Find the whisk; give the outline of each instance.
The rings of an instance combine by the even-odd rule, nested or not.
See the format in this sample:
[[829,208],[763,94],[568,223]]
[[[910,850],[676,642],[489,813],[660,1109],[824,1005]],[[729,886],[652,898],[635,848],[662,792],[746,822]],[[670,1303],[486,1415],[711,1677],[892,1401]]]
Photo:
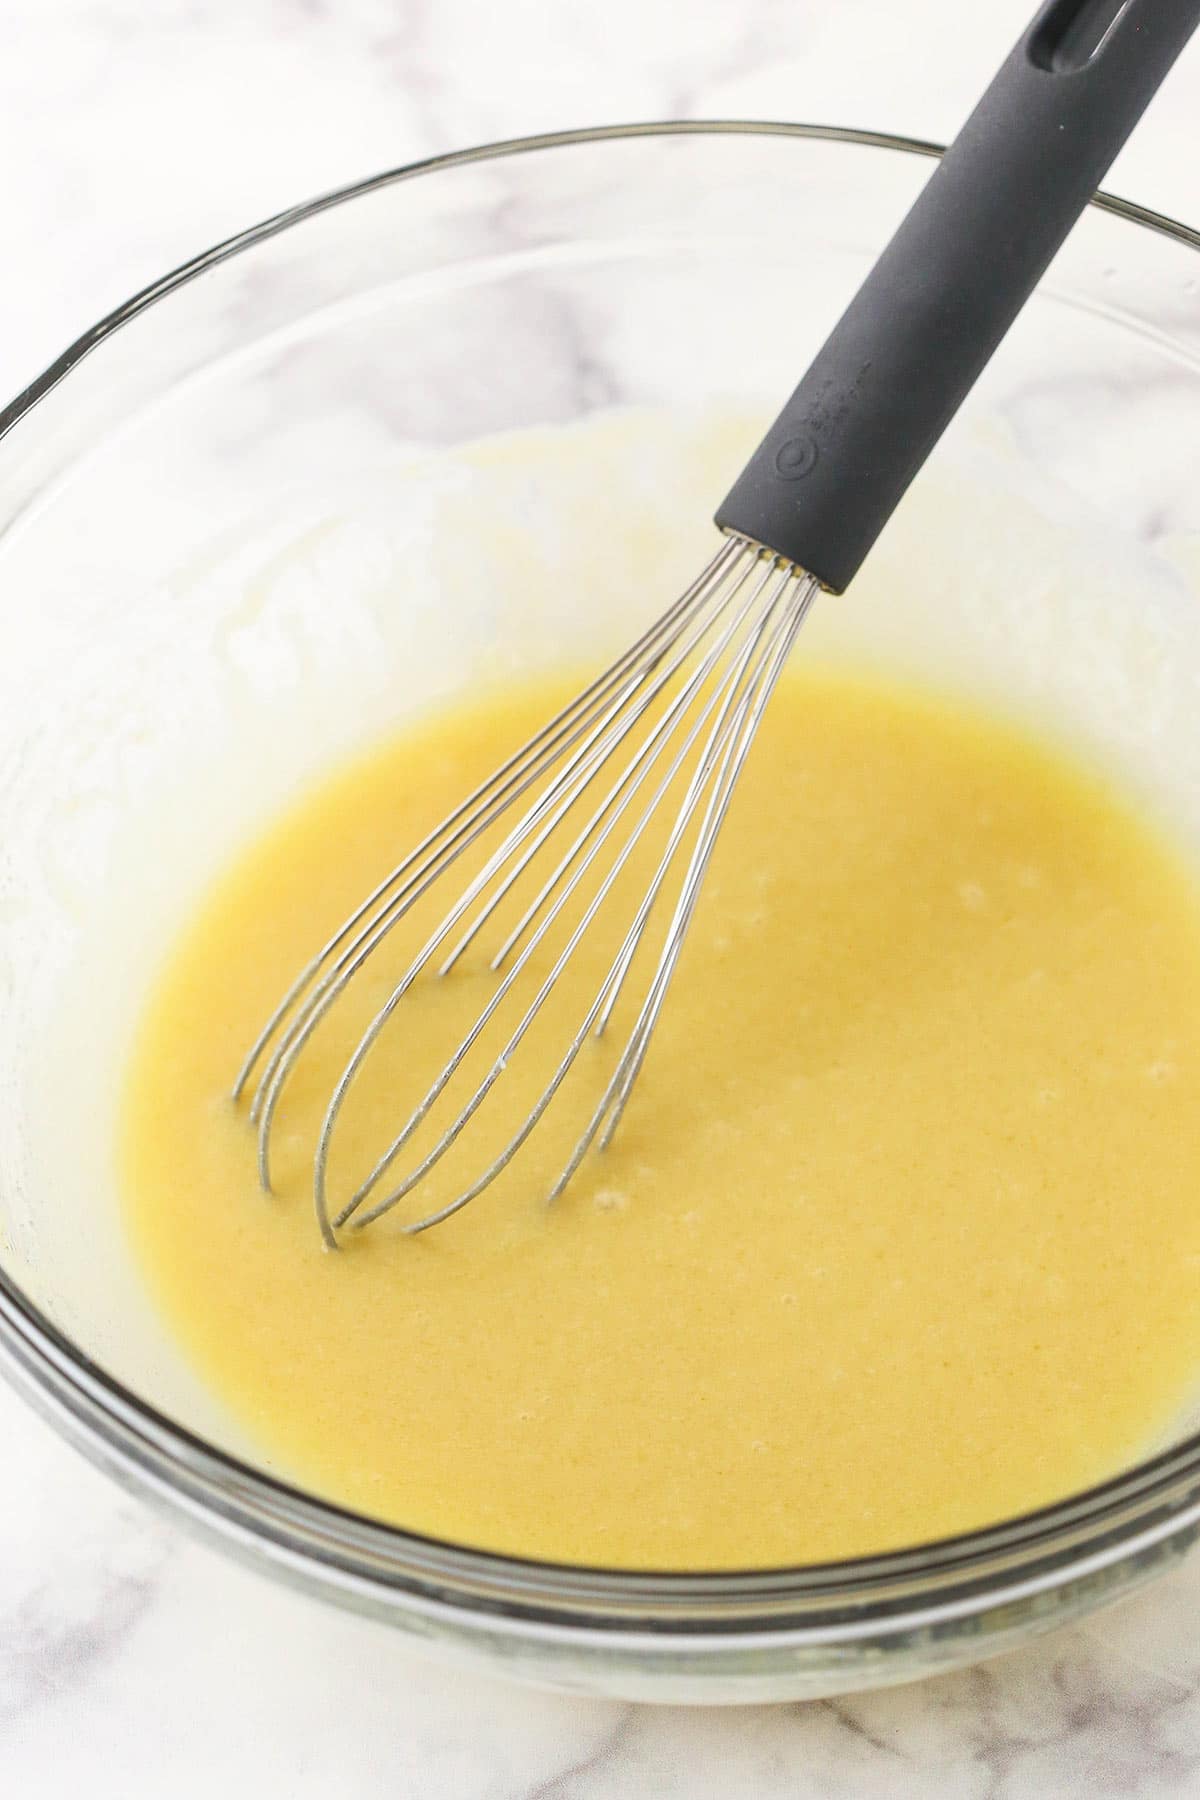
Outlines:
[[[718,837],[765,708],[818,591],[842,593],[1200,20],[1200,0],[1049,0],[1028,27],[716,514],[722,539],[707,567],[641,637],[479,787],[386,876],[299,974],[251,1046],[235,1082],[234,1101],[250,1092],[261,1185],[271,1188],[272,1134],[282,1097],[312,1037],[399,922],[450,872],[481,857],[361,1035],[329,1098],[314,1155],[314,1205],[325,1244],[336,1248],[340,1228],[369,1225],[424,1183],[505,1079],[584,939],[635,857],[650,854],[651,876],[624,920],[601,982],[589,993],[518,1128],[458,1192],[402,1229],[423,1232],[469,1205],[512,1162],[562,1090],[587,1038],[604,1034],[639,970],[628,1033],[549,1196],[558,1197],[592,1149],[606,1149],[623,1117],[668,994]],[[447,975],[491,920],[519,907],[489,962],[497,978],[472,1025],[367,1171],[335,1210],[330,1195],[330,1152],[350,1090],[394,1015],[424,974]],[[472,1056],[508,1006],[516,1016],[477,1080]],[[435,1141],[400,1178],[388,1179],[407,1146],[432,1127]],[[662,930],[657,955],[643,953],[651,928]]]

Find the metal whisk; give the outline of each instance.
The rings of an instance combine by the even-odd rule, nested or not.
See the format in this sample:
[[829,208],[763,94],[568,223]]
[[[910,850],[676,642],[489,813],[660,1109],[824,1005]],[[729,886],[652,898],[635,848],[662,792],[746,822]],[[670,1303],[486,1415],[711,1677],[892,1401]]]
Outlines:
[[[419,1186],[453,1147],[503,1079],[637,848],[656,847],[651,874],[604,972],[515,1133],[453,1197],[403,1228],[416,1233],[447,1219],[483,1192],[516,1156],[558,1095],[590,1034],[604,1034],[635,967],[647,970],[624,1045],[551,1191],[559,1196],[591,1148],[611,1142],[648,1053],[724,818],[764,710],[819,587],[841,593],[1038,280],[1200,18],[1200,0],[1049,0],[1028,27],[716,515],[725,539],[702,574],[635,643],[431,832],[377,887],[299,975],[253,1043],[233,1088],[236,1102],[250,1089],[261,1183],[270,1188],[272,1133],[281,1098],[312,1036],[396,925],[490,833],[499,839],[447,908],[362,1034],[330,1097],[314,1154],[314,1199],[324,1242],[335,1247],[340,1227],[369,1225]],[[489,920],[550,863],[489,962],[497,979],[477,1018],[358,1185],[334,1213],[329,1196],[330,1149],[350,1090],[397,1008],[429,969],[447,975]],[[467,1078],[471,1056],[510,1001],[518,1016],[478,1079]],[[443,1107],[447,1118],[431,1146],[400,1179],[387,1179],[404,1150]],[[638,954],[658,913],[667,918],[656,958]]]
[[[451,1146],[507,1067],[631,855],[655,822],[663,821],[665,840],[654,875],[599,989],[527,1120],[490,1166],[456,1198],[406,1229],[423,1230],[465,1206],[507,1166],[561,1086],[589,1031],[604,1032],[651,916],[696,818],[698,826],[658,962],[622,1055],[554,1193],[560,1193],[593,1141],[609,1142],[646,1054],[720,826],[761,714],[819,584],[740,537],[729,536],[692,587],[642,637],[479,788],[387,877],[306,968],[260,1034],[238,1078],[237,1095],[262,1061],[250,1111],[258,1126],[260,1177],[269,1187],[271,1131],[280,1097],[303,1048],[345,988],[395,926],[444,874],[532,788],[536,793],[415,955],[354,1051],[329,1104],[316,1153],[316,1202],[326,1241],[353,1217],[365,1226],[407,1194]],[[472,1030],[337,1217],[331,1220],[326,1195],[330,1144],[349,1086],[403,997],[432,964],[445,976],[559,831],[566,846],[490,961],[503,976]],[[435,1103],[602,854],[606,858],[586,907],[497,1057],[431,1151],[405,1179],[360,1212]],[[672,804],[679,779],[687,780],[682,800]]]

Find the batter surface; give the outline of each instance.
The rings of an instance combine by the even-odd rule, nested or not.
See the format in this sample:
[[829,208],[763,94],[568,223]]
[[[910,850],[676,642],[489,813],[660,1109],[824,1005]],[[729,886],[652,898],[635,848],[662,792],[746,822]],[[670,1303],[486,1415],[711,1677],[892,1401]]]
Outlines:
[[[260,1443],[264,1463],[338,1501],[424,1532],[525,1555],[612,1564],[712,1568],[843,1557],[956,1532],[1033,1507],[1107,1475],[1152,1442],[1191,1397],[1200,1356],[1200,905],[1184,862],[1102,784],[1009,728],[899,689],[812,672],[788,677],[773,701],[727,823],[675,985],[621,1133],[549,1211],[542,1202],[610,1065],[603,1045],[506,1178],[450,1223],[415,1239],[396,1230],[405,1209],[325,1252],[312,1220],[310,1162],[316,1122],[350,1044],[431,915],[427,912],[311,1048],[279,1120],[274,1195],[258,1191],[249,1126],[225,1097],[245,1047],[298,967],[399,855],[546,716],[558,694],[535,688],[428,723],[309,793],[217,884],[163,969],[128,1075],[118,1154],[129,1227],[155,1294],[196,1365]],[[487,988],[478,961],[444,984],[425,983],[365,1071],[338,1144],[338,1187],[389,1139]],[[532,1093],[522,1073],[494,1104],[512,1127]],[[579,977],[594,988],[608,949],[602,932]]]

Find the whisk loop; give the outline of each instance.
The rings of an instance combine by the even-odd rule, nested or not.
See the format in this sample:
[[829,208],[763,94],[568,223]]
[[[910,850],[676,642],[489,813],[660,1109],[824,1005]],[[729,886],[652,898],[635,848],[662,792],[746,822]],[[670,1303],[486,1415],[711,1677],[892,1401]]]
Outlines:
[[[392,930],[485,834],[514,811],[518,815],[422,945],[364,1031],[333,1089],[314,1156],[314,1205],[324,1242],[335,1248],[339,1228],[371,1224],[419,1186],[455,1143],[501,1081],[633,854],[657,828],[666,835],[650,881],[599,986],[523,1122],[478,1176],[448,1202],[402,1228],[415,1234],[447,1219],[483,1192],[512,1161],[556,1097],[589,1034],[605,1033],[672,872],[683,866],[669,925],[632,1029],[597,1105],[549,1197],[559,1197],[594,1142],[607,1147],[628,1102],[675,969],[722,821],[765,705],[818,586],[815,579],[739,535],[730,534],[697,579],[646,633],[446,818],[376,888],[303,970],[256,1038],[236,1079],[234,1101],[251,1089],[250,1118],[257,1125],[259,1181],[270,1189],[272,1134],[282,1096],[314,1032]],[[328,1201],[330,1155],[338,1123],[355,1079],[405,997],[438,956],[436,974],[447,975],[543,853],[554,863],[489,960],[498,982],[472,1024],[392,1139],[335,1216]],[[546,974],[537,983],[500,1051],[456,1104],[451,1089],[466,1060],[519,982],[590,871],[596,885]],[[443,1097],[452,1110],[436,1141],[408,1173],[379,1197],[384,1178]],[[686,864],[682,847],[698,819]]]

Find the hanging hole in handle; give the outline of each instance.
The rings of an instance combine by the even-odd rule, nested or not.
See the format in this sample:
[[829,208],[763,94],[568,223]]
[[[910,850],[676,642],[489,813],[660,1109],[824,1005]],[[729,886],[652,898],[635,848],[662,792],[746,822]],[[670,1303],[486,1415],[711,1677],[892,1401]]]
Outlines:
[[1037,66],[1053,74],[1071,73],[1086,67],[1105,47],[1132,0],[1057,0],[1038,23],[1030,43],[1030,56]]

